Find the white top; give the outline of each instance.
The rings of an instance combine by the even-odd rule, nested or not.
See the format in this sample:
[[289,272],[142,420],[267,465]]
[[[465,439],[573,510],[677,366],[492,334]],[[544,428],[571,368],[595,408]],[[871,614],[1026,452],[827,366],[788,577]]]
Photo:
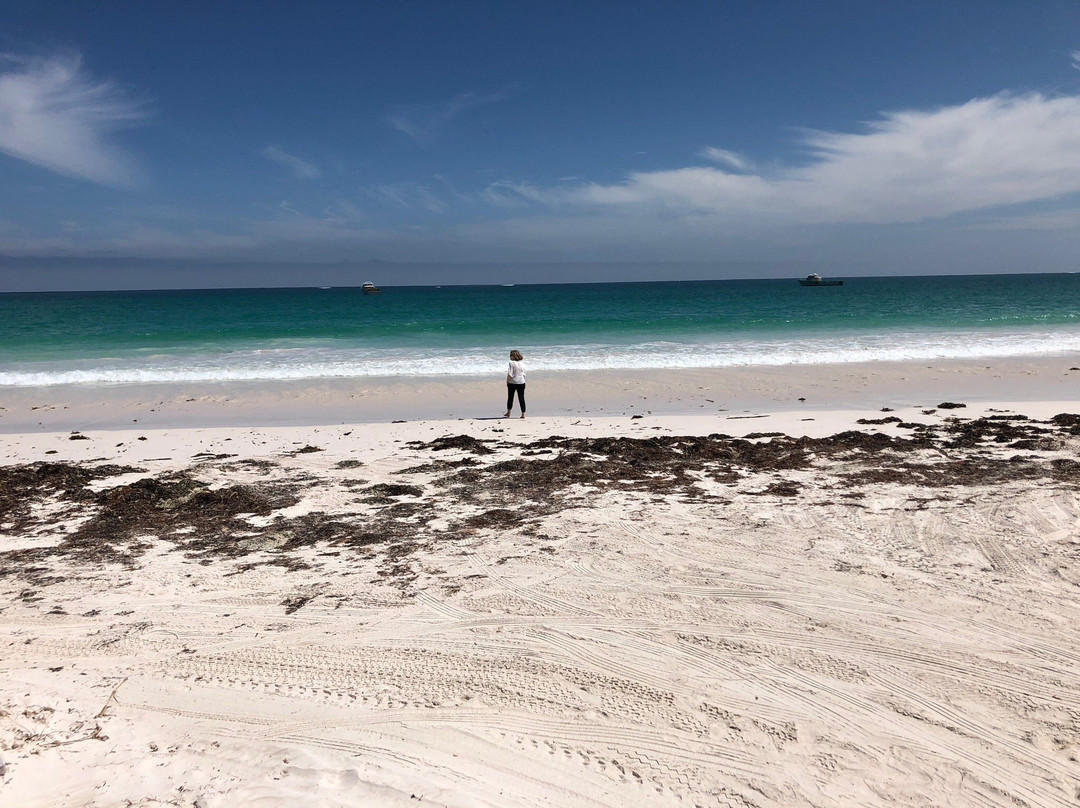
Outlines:
[[522,361],[514,360],[510,360],[508,368],[507,375],[511,378],[510,383],[517,384],[525,384],[525,377],[526,371]]

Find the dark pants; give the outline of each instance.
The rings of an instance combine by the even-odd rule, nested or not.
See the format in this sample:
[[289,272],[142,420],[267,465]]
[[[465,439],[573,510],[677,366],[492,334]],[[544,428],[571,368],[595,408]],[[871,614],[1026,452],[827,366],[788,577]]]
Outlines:
[[506,408],[508,412],[512,410],[515,392],[516,392],[520,406],[521,412],[524,415],[526,411],[525,392],[525,384],[519,384],[507,383],[507,404]]

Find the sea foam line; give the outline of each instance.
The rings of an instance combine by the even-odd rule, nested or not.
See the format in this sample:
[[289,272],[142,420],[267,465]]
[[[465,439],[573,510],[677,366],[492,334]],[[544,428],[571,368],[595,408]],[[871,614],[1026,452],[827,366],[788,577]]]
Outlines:
[[[531,371],[560,371],[676,369],[828,364],[1031,356],[1080,351],[1080,332],[1044,332],[854,335],[704,343],[651,342],[633,345],[521,345]],[[505,360],[481,348],[435,350],[419,357],[414,349],[369,350],[314,347],[303,349],[232,351],[215,355],[184,355],[136,359],[27,363],[0,371],[0,386],[20,387],[64,385],[177,383],[434,376],[489,376],[501,374]]]

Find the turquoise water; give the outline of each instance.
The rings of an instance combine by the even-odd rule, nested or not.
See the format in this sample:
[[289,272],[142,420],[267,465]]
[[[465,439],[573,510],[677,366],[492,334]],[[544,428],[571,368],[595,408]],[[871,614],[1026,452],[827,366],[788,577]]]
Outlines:
[[364,296],[358,288],[0,294],[0,385],[442,375],[497,374],[510,347],[521,348],[531,369],[710,367],[933,358],[1035,355],[1080,350],[1080,274],[847,279],[843,287],[805,288],[790,280],[510,286],[386,287],[380,295]]

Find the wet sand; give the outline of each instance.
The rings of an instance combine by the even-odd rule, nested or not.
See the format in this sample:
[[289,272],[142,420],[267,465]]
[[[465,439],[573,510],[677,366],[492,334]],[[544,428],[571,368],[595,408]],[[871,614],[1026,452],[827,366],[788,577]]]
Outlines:
[[[529,370],[527,400],[534,416],[715,415],[719,418],[739,413],[781,413],[817,410],[873,410],[884,406],[925,408],[950,399],[983,404],[1040,401],[1069,403],[1080,399],[1080,359],[1064,355],[1056,357],[733,368],[586,372]],[[368,378],[298,382],[205,383],[178,385],[61,386],[41,388],[7,388],[0,396],[0,434],[99,429],[162,428],[226,426],[313,426],[323,424],[379,424],[402,420],[466,420],[496,416],[504,413],[505,387],[500,367],[490,380],[467,377]]]

